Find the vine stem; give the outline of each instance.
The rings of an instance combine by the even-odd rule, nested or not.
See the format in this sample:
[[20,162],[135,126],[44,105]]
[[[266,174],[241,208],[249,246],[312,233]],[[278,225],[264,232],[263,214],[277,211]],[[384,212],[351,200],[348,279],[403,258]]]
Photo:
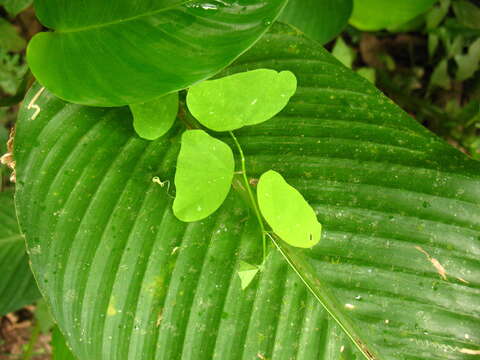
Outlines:
[[331,317],[334,320],[367,360],[378,360],[380,359],[361,339],[356,328],[349,319],[342,311],[342,306],[338,301],[331,293],[327,285],[317,278],[312,278],[310,274],[314,274],[314,269],[312,269],[310,264],[300,257],[288,246],[283,246],[281,240],[276,234],[265,230],[265,226],[255,197],[250,186],[246,170],[246,160],[241,146],[233,132],[229,131],[230,134],[237,148],[240,155],[243,181],[252,207],[253,208],[261,230],[263,247],[263,265],[265,262],[266,257],[267,239],[267,235],[283,257],[299,277],[309,291],[317,300]]
[[246,169],[246,162],[244,154],[241,146],[233,132],[229,130],[229,134],[230,134],[237,148],[240,155],[242,172],[242,177],[250,200],[260,227],[262,235],[263,257],[262,265],[265,263],[267,246],[266,236],[266,232],[261,214],[256,200],[251,189],[248,179]]
[[342,306],[331,293],[330,289],[319,278],[313,279],[307,275],[312,272],[311,265],[301,259],[288,247],[282,246],[280,239],[275,233],[266,232],[266,234],[277,248],[289,265],[295,272],[310,292],[334,320],[367,360],[379,360],[378,356],[368,348],[366,344],[361,339],[355,327],[348,318],[341,311]]
[[246,160],[241,146],[233,132],[229,131],[230,134],[237,148],[240,155],[243,181],[260,227],[262,233],[263,253],[263,264],[265,263],[266,253],[266,237],[268,236],[290,266],[300,278],[308,289],[320,303],[327,312],[334,320],[351,340],[367,360],[377,360],[378,358],[367,346],[361,339],[352,323],[340,310],[342,306],[331,294],[329,289],[323,282],[318,279],[313,279],[305,275],[309,273],[308,264],[300,265],[305,262],[299,259],[295,260],[296,255],[287,248],[282,247],[280,240],[277,235],[266,231],[262,217],[255,197],[250,186],[246,170]]

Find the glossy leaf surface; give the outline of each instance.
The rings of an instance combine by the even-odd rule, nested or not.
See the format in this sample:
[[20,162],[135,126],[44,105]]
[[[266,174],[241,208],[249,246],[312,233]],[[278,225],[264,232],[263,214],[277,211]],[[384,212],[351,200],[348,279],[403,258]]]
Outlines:
[[179,106],[178,93],[172,93],[145,103],[130,105],[133,117],[133,126],[138,135],[143,138],[149,140],[154,140],[166,134],[175,121]]
[[259,180],[257,191],[258,203],[262,214],[275,233],[283,240],[291,246],[305,248],[310,248],[317,244],[320,240],[321,234],[321,225],[318,221],[315,212],[298,191],[287,183],[283,177],[278,173],[270,170],[262,175]]
[[[240,260],[253,264],[261,263],[261,244],[257,224],[239,192],[232,192],[218,212],[202,221],[188,224],[177,220],[171,210],[172,200],[165,189],[151,182],[153,176],[172,180],[183,128],[176,126],[168,136],[153,142],[141,140],[133,132],[128,109],[95,109],[65,103],[45,92],[36,100],[42,112],[31,122],[32,111],[22,107],[16,137],[18,182],[17,211],[30,248],[33,268],[57,320],[79,359],[98,360],[116,359],[248,360],[263,357],[269,359],[363,359],[275,249],[271,253],[263,270],[243,292],[237,272]],[[235,132],[246,154],[248,173],[255,178],[272,168],[300,191],[317,212],[324,231],[322,241],[311,250],[298,249],[291,261],[314,289],[324,281],[341,305],[335,310],[352,321],[364,343],[386,360],[469,360],[475,358],[465,352],[480,350],[479,306],[480,284],[480,166],[421,127],[365,80],[339,64],[320,45],[278,26],[222,75],[268,67],[295,72],[300,86],[285,110],[271,121]],[[27,104],[38,91],[36,86],[23,104]],[[446,280],[440,275],[438,264],[444,267]]]
[[173,212],[180,220],[188,222],[198,221],[207,217],[217,210],[225,200],[230,190],[234,173],[234,159],[232,150],[227,144],[209,135],[202,130],[188,130],[182,136],[181,147],[176,166],[175,180],[176,196],[173,205]]
[[190,88],[187,97],[187,104],[190,111],[200,123],[210,129],[217,131],[231,131],[247,125],[254,125],[267,121],[282,110],[296,91],[297,81],[294,74],[289,71],[278,72],[270,69],[259,69],[251,71],[235,74],[227,77],[203,82]]
[[202,1],[166,0],[123,0],[115,1],[115,6],[109,1],[101,0],[74,1],[68,0],[37,0],[36,5],[37,16],[44,25],[57,31],[38,34],[29,43],[27,58],[31,69],[38,81],[59,97],[74,103],[101,106],[117,106],[146,102],[163,95],[189,86],[194,83],[212,76],[226,66],[247,49],[265,32],[283,8],[287,0],[251,0],[239,2],[232,0],[206,2]]
[[311,38],[323,44],[331,40],[342,31],[347,24],[353,9],[353,0],[290,0],[287,6],[280,17],[280,21],[287,23],[297,28]]
[[25,249],[25,243],[24,238],[20,235],[16,218],[12,191],[0,192],[0,317],[9,312],[17,310],[24,306],[32,303],[40,297],[36,283],[32,275],[28,262],[28,258]]
[[354,7],[352,16],[350,20],[351,24],[361,30],[370,31],[374,31],[389,28],[393,28],[404,24],[427,11],[437,0],[407,0],[395,1],[373,0],[354,0]]

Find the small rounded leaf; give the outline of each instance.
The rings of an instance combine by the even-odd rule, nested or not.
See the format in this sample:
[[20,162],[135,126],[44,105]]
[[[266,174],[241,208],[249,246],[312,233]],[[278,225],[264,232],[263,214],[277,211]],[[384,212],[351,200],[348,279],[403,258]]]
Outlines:
[[138,135],[143,138],[149,140],[155,140],[167,133],[175,121],[179,106],[178,93],[173,93],[153,100],[149,102],[137,104],[131,104],[130,108],[134,118],[134,128]]
[[297,83],[295,75],[289,71],[278,72],[270,69],[260,69],[241,73],[214,80],[205,81],[191,87],[187,96],[187,104],[190,111],[202,125],[215,131],[231,131],[247,125],[253,125],[261,123],[270,119],[281,111],[287,104],[296,91]]
[[288,184],[280,174],[271,170],[261,175],[257,188],[257,193],[260,210],[266,221],[277,235],[287,243],[293,246],[303,248],[310,248],[317,244],[320,240],[322,226],[318,221],[314,211],[298,190]]
[[221,141],[212,137],[202,130],[189,130],[182,135],[181,148],[177,162],[177,168],[175,176],[176,196],[173,205],[174,214],[179,219],[186,222],[198,221],[209,216],[219,208],[229,193],[234,173],[234,159],[232,150],[228,145]]

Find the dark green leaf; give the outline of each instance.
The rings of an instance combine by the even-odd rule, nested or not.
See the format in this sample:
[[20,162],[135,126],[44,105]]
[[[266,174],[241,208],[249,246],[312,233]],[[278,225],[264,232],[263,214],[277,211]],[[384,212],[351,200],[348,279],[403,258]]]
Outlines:
[[402,0],[396,1],[374,0],[354,0],[354,7],[352,16],[350,22],[356,27],[361,30],[374,31],[401,25],[413,19],[417,16],[427,11],[437,0]]
[[451,0],[440,0],[439,4],[433,8],[427,13],[425,17],[427,30],[432,30],[436,29],[445,18],[450,8]]
[[[301,192],[318,213],[324,232],[322,241],[311,250],[298,249],[292,263],[305,281],[301,281],[274,249],[258,278],[243,292],[237,272],[240,260],[258,264],[261,260],[261,239],[255,218],[242,199],[242,189],[232,193],[217,212],[203,221],[189,224],[177,221],[171,210],[172,202],[165,189],[151,182],[153,176],[172,180],[183,128],[178,123],[167,136],[153,142],[141,140],[134,134],[128,109],[95,109],[64,103],[45,91],[36,102],[42,111],[31,122],[32,110],[26,107],[40,87],[34,86],[20,111],[16,142],[17,173],[17,212],[31,252],[32,266],[60,327],[80,360],[162,359],[204,360],[219,359],[339,359],[358,360],[362,359],[304,285],[306,280],[318,296],[318,283],[326,282],[341,306],[334,308],[336,315],[350,319],[364,345],[378,353],[381,360],[465,360],[473,358],[465,352],[480,350],[478,298],[480,294],[480,165],[435,137],[381,94],[369,82],[339,64],[320,45],[280,26],[271,32],[222,75],[269,66],[279,71],[290,70],[298,76],[299,89],[285,110],[269,122],[235,132],[245,152],[250,176],[256,177],[273,168]],[[447,273],[439,274],[439,263]],[[300,52],[292,54],[291,45]]]
[[438,35],[433,33],[429,33],[431,34],[428,34],[428,47],[429,57],[432,58],[435,54],[438,48],[439,42],[440,44],[440,39]]
[[52,360],[75,360],[75,358],[71,352],[67,344],[63,335],[58,327],[55,327],[52,332]]
[[32,303],[40,297],[36,283],[29,268],[27,254],[26,256],[24,238],[20,235],[16,218],[13,200],[13,191],[0,192],[0,297],[0,316],[4,315],[9,312],[17,310],[24,306]]
[[448,72],[448,60],[444,59],[435,67],[430,80],[430,85],[441,87],[447,90],[451,88],[451,81],[450,76]]
[[26,46],[26,42],[18,33],[16,28],[10,23],[4,19],[0,17],[0,49],[7,51],[18,52],[23,50]]
[[33,0],[0,0],[0,6],[3,6],[6,10],[11,16],[15,16],[17,15],[28,7],[33,3]]
[[[22,79],[27,71],[27,67],[21,60],[19,54],[11,54],[1,48],[0,49],[0,90],[8,94],[15,96],[17,92],[21,91],[24,85],[24,79]],[[0,98],[0,106],[8,106],[12,104],[7,100],[6,102],[5,98]]]
[[58,96],[71,102],[101,106],[116,106],[146,102],[163,95],[189,86],[198,81],[210,77],[226,66],[255,42],[267,29],[285,5],[286,0],[254,0],[239,2],[232,0],[214,0],[210,2],[177,0],[117,0],[114,7],[110,1],[89,0],[85,1],[52,0],[36,2],[37,15],[44,25],[57,31],[38,34],[29,43],[27,55],[29,65],[38,81]]
[[281,15],[280,20],[296,27],[308,36],[322,44],[326,43],[338,35],[347,24],[353,9],[353,0],[290,0],[287,6]]
[[468,79],[474,75],[478,71],[480,62],[480,37],[470,45],[467,54],[459,54],[455,56],[455,60],[458,66],[456,77],[458,81],[464,81]]
[[453,2],[453,8],[458,21],[463,25],[473,29],[480,29],[480,8],[473,3],[469,1],[463,0],[458,0]]
[[166,134],[175,121],[179,106],[178,93],[172,93],[146,103],[130,105],[134,120],[133,124],[136,132],[141,137],[148,140],[154,140]]
[[261,213],[274,232],[284,241],[290,245],[295,247],[306,248],[311,248],[319,242],[321,237],[321,225],[318,221],[315,212],[302,195],[295,188],[288,184],[280,174],[271,170],[261,175],[258,183],[257,192],[258,202]]
[[257,69],[214,80],[208,80],[190,88],[187,97],[188,108],[201,124],[215,131],[231,131],[247,125],[253,125],[261,123],[270,119],[282,110],[296,91],[297,83],[294,73],[287,71],[278,72],[270,69]]
[[212,137],[202,130],[189,130],[182,135],[181,148],[177,161],[175,178],[176,196],[173,205],[174,214],[182,221],[191,222],[198,221],[207,217],[217,210],[225,200],[230,190],[234,173],[234,159],[232,150],[228,145],[219,140]]
[[452,58],[461,54],[462,54],[465,44],[464,38],[460,35],[456,36],[452,39],[448,39],[448,41],[446,41],[447,54],[448,58]]

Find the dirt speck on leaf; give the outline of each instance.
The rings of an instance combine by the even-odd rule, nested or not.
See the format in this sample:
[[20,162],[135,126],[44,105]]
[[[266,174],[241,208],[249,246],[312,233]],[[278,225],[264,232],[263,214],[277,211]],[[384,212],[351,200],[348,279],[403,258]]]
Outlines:
[[415,246],[415,250],[416,249],[422,253],[423,253],[436,269],[441,278],[446,281],[447,279],[447,274],[445,269],[437,259],[430,256],[430,254],[423,249],[423,248],[419,246]]

